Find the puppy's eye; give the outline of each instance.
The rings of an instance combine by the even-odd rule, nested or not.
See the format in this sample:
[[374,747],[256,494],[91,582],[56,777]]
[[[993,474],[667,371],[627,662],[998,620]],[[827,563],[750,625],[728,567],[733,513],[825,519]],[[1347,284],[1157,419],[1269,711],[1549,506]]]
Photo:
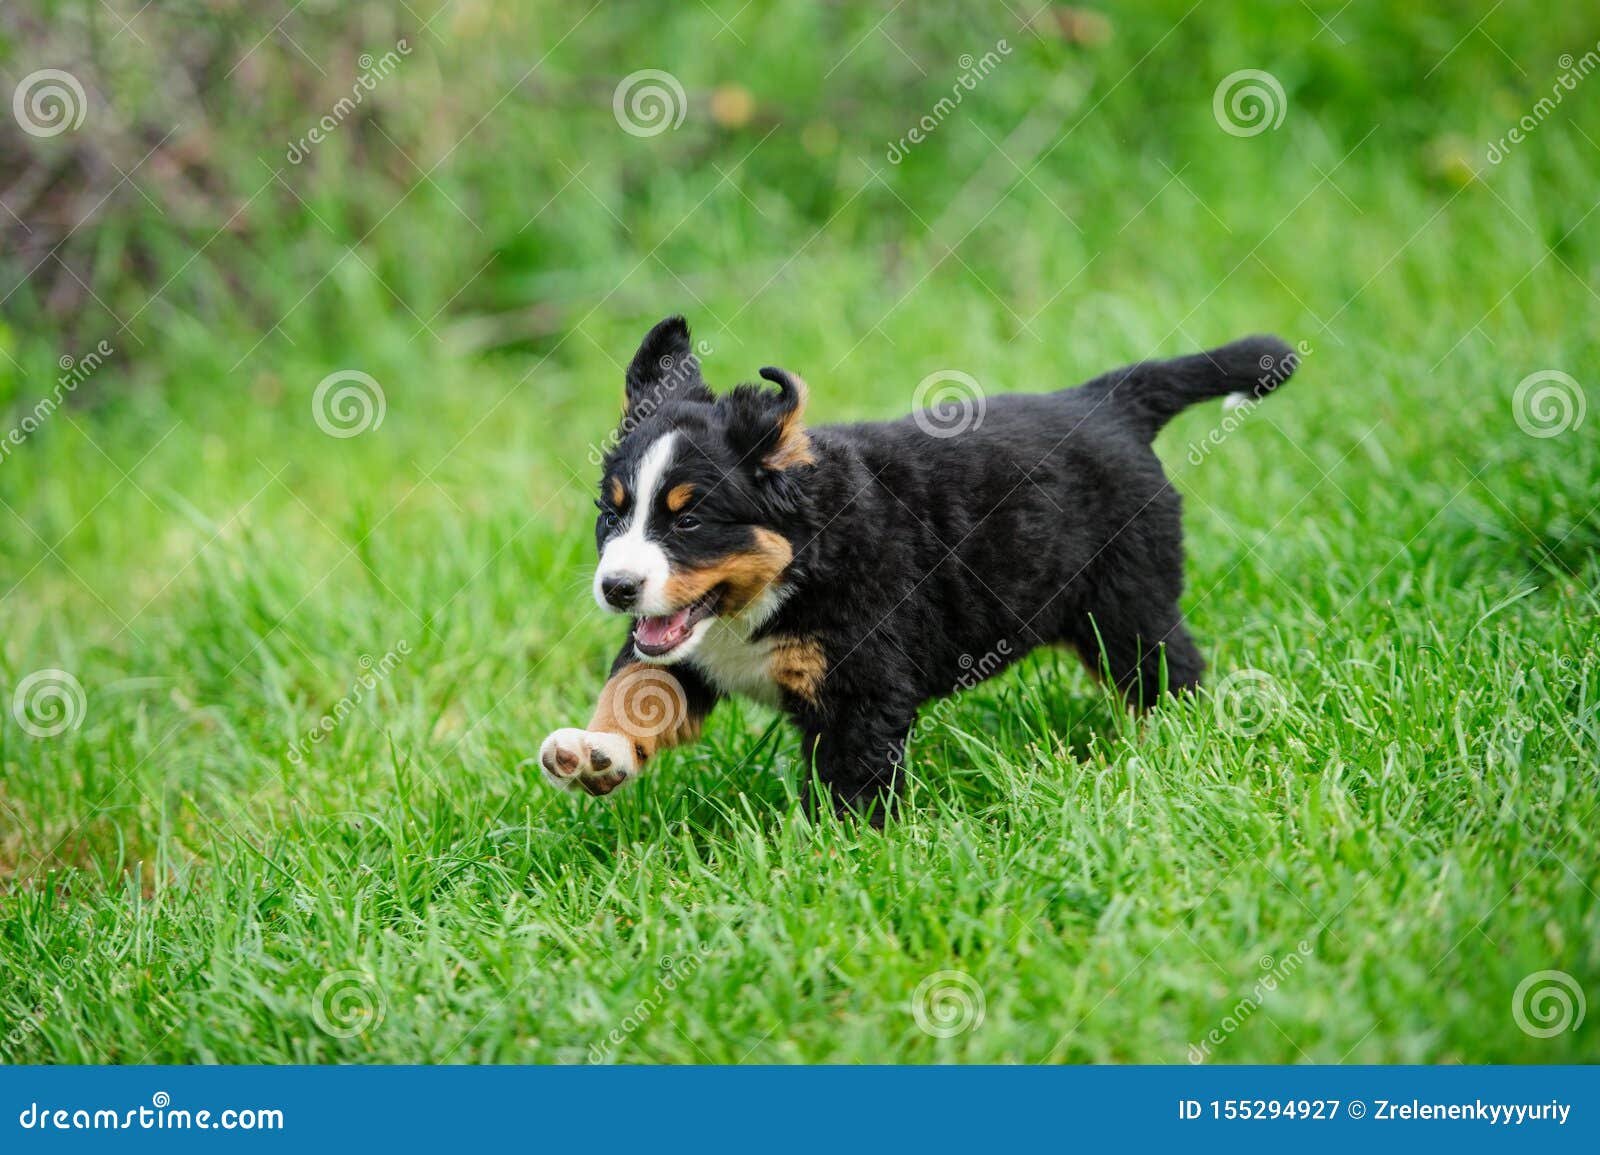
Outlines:
[[595,504],[600,513],[601,523],[608,529],[615,529],[618,525],[620,520],[617,514],[612,510],[601,504],[597,501]]
[[691,514],[683,514],[676,518],[673,524],[675,529],[686,532],[694,530],[700,526],[701,522],[699,518]]

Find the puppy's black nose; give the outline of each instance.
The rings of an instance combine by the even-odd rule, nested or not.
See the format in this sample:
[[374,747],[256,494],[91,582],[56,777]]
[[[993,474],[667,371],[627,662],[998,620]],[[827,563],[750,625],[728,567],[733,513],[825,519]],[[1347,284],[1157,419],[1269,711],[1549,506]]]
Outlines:
[[632,607],[638,599],[640,591],[640,580],[632,575],[624,574],[602,578],[601,583],[601,593],[607,603],[618,610],[626,610]]

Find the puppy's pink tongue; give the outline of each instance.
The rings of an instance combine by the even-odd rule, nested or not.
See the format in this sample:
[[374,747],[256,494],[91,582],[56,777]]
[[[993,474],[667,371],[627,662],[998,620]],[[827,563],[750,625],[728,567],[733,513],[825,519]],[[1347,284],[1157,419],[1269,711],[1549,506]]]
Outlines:
[[674,643],[687,633],[687,621],[690,610],[686,607],[671,615],[642,617],[638,620],[635,632],[636,639],[651,647],[663,647]]

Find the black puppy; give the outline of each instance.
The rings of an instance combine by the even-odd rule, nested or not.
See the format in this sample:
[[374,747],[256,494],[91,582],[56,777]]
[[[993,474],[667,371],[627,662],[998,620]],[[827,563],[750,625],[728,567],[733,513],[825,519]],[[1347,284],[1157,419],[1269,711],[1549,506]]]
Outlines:
[[594,595],[603,608],[632,616],[632,627],[586,729],[559,729],[541,745],[540,762],[552,783],[603,795],[638,773],[656,749],[690,740],[721,695],[737,693],[783,708],[803,731],[803,751],[840,810],[858,810],[881,822],[894,797],[906,739],[920,705],[995,673],[1038,645],[1068,643],[1136,709],[1197,685],[1204,664],[1177,608],[1183,580],[1180,502],[1150,445],[1164,424],[1189,404],[1235,392],[1263,395],[1289,378],[1297,357],[1276,337],[1250,337],[1206,353],[1133,365],[1047,395],[966,396],[957,410],[937,407],[894,422],[806,428],[800,420],[807,393],[801,378],[778,368],[760,370],[778,389],[746,384],[716,398],[703,382],[684,319],[673,316],[649,331],[626,373],[626,410],[601,480]]

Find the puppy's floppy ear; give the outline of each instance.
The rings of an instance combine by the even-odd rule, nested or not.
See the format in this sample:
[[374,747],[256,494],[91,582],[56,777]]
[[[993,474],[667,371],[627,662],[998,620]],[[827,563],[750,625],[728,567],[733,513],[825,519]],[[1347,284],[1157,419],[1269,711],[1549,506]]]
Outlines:
[[815,460],[809,437],[800,421],[807,398],[807,387],[801,378],[780,368],[766,366],[760,370],[761,377],[780,386],[776,394],[754,385],[739,385],[719,402],[727,411],[729,443],[759,472],[781,472],[800,465],[813,464]]
[[701,375],[699,360],[694,351],[685,319],[681,316],[671,316],[656,324],[645,337],[626,372],[626,412],[628,416],[646,416],[670,400],[711,402],[713,398]]

